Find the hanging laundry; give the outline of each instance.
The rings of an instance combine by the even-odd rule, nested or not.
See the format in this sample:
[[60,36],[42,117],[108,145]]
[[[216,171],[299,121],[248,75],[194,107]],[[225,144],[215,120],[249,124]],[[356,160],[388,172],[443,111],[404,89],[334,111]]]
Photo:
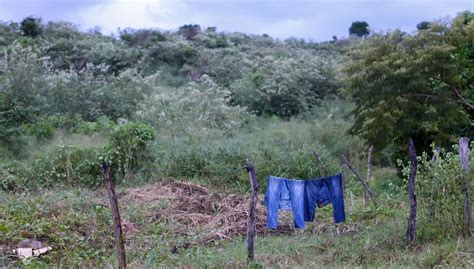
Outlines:
[[314,221],[316,210],[316,204],[319,208],[332,202],[333,208],[333,216],[335,223],[337,223],[345,221],[344,200],[344,196],[342,184],[342,174],[323,178],[306,180],[300,180],[288,179],[280,177],[269,176],[264,202],[267,207],[267,227],[273,229],[278,226],[278,210],[289,210],[293,212],[294,220],[294,224],[296,228],[300,229],[305,227],[305,221]]

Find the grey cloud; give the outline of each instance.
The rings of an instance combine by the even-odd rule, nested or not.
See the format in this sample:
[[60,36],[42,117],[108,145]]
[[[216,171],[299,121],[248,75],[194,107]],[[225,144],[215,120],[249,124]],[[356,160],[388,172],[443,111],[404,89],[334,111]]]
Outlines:
[[351,23],[356,20],[365,20],[376,31],[399,28],[409,32],[415,30],[417,23],[424,20],[433,20],[447,16],[454,17],[457,12],[474,9],[474,0],[437,0],[433,1],[423,0],[364,0],[360,1],[354,0],[320,0],[316,1],[292,0],[261,0],[255,1],[241,0],[157,0],[152,3],[160,3],[165,9],[167,4],[173,12],[164,16],[160,16],[160,10],[138,14],[131,14],[127,21],[124,17],[129,14],[122,14],[105,18],[98,18],[94,15],[87,15],[96,7],[107,8],[111,9],[118,1],[133,5],[142,5],[153,0],[102,0],[96,1],[88,0],[64,1],[58,0],[32,1],[22,0],[0,0],[0,16],[7,14],[9,19],[18,20],[28,15],[35,15],[40,16],[47,20],[68,20],[86,27],[90,27],[98,24],[112,31],[125,23],[129,23],[135,18],[146,18],[141,21],[140,27],[158,28],[175,29],[185,23],[197,23],[203,26],[215,26],[221,30],[260,34],[267,33],[280,38],[285,38],[291,36],[316,40],[329,40],[333,35],[346,36]]

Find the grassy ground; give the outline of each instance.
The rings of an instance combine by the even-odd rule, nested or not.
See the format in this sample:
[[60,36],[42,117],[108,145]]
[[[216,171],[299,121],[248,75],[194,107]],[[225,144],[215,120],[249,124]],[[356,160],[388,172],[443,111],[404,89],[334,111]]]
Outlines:
[[[190,268],[213,267],[217,268],[228,267],[232,268],[253,267],[353,267],[357,266],[370,267],[432,267],[436,266],[459,267],[474,267],[474,240],[465,240],[461,238],[440,238],[408,246],[404,241],[408,208],[404,198],[380,195],[378,208],[366,207],[356,193],[346,190],[346,211],[348,218],[345,224],[337,225],[332,224],[330,207],[319,210],[316,223],[312,223],[303,231],[295,231],[290,234],[277,236],[257,236],[255,248],[256,262],[246,265],[246,248],[244,238],[238,237],[231,240],[221,240],[207,246],[197,245],[187,249],[180,249],[175,255],[169,251],[175,244],[187,241],[185,237],[173,233],[173,225],[149,213],[168,206],[166,200],[161,203],[147,204],[129,202],[121,204],[122,217],[126,222],[138,224],[138,231],[128,236],[126,240],[127,257],[130,267],[179,267]],[[40,191],[30,194],[0,194],[0,266],[26,266],[12,256],[10,251],[20,239],[35,238],[53,247],[53,251],[49,254],[31,261],[26,267],[50,265],[61,267],[79,266],[84,267],[114,267],[115,261],[113,248],[112,219],[105,192],[74,188],[70,189]],[[129,192],[129,189],[121,189],[117,192],[122,196]]]

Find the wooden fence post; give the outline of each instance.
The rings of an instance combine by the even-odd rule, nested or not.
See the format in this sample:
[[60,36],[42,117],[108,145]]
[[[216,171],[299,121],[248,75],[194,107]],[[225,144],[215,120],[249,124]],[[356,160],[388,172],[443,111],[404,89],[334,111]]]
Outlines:
[[248,218],[247,227],[247,246],[248,258],[250,261],[254,260],[254,240],[256,225],[256,208],[258,196],[258,182],[255,171],[254,167],[249,163],[251,162],[246,161],[244,166],[248,174],[251,188],[251,194],[249,204]]
[[124,245],[124,239],[122,231],[121,219],[119,210],[118,201],[115,191],[115,185],[112,179],[111,165],[103,163],[101,167],[101,173],[105,183],[107,190],[115,225],[114,229],[115,243],[117,255],[118,256],[119,268],[122,269],[126,268],[126,257]]
[[374,194],[370,188],[367,183],[359,174],[351,165],[347,158],[346,158],[344,154],[342,154],[341,157],[341,162],[347,166],[354,174],[355,175],[357,180],[362,184],[365,190],[368,194],[371,199],[375,205],[377,204],[375,199],[375,195]]
[[412,242],[415,240],[416,226],[417,202],[416,200],[415,189],[415,180],[417,169],[417,159],[415,146],[413,141],[410,137],[408,147],[411,160],[411,164],[409,176],[409,189],[410,209],[407,228],[406,237],[407,241]]
[[[371,175],[371,166],[372,156],[373,146],[370,146],[368,150],[367,168],[367,177],[366,181],[369,187],[370,187]],[[367,207],[369,195],[367,191],[365,191],[364,194],[364,203]]]
[[470,197],[469,190],[469,182],[468,178],[469,172],[469,140],[466,136],[459,139],[459,148],[460,160],[462,169],[461,180],[461,190],[464,195],[463,218],[463,234],[466,238],[472,236],[471,228],[472,226],[472,214]]
[[322,163],[320,155],[315,152],[317,151],[313,151],[313,154],[318,165],[320,177],[322,177],[326,176],[326,174],[324,166]]

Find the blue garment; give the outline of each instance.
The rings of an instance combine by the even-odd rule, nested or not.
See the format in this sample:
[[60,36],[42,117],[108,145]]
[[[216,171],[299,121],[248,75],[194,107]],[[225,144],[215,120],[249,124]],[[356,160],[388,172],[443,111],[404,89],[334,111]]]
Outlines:
[[307,180],[296,180],[283,178],[279,177],[269,176],[264,202],[267,207],[267,227],[273,229],[277,227],[278,223],[278,210],[289,210],[293,211],[294,221],[295,228],[305,228],[305,221],[314,221],[315,213],[317,203],[320,208],[329,203],[333,203],[333,216],[335,223],[337,223],[345,221],[344,200],[344,195],[342,185],[342,175],[338,174],[334,176],[324,178]]

